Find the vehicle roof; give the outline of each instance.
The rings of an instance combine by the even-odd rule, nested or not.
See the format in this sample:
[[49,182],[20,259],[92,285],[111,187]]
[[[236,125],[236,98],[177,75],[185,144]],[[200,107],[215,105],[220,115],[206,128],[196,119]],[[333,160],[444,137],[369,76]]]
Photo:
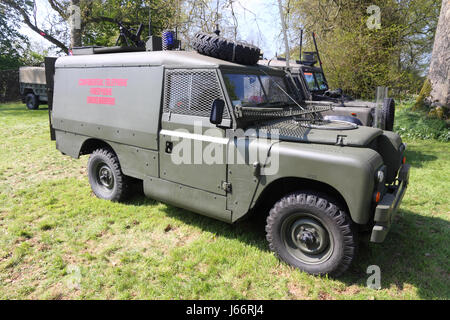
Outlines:
[[27,66],[22,66],[24,67],[20,67],[19,70],[28,71],[37,71],[35,70],[39,71],[44,70],[46,69],[43,67]]
[[[287,61],[285,60],[281,60],[273,59],[269,60],[267,59],[263,59],[265,60],[260,60],[258,61],[258,65],[260,65],[277,68],[283,68],[283,69],[287,68]],[[290,60],[290,62],[289,64],[291,69],[298,70],[300,69],[302,65],[298,64],[296,61]]]
[[45,68],[41,67],[20,67],[19,70],[19,81],[24,83],[41,84],[46,84],[46,81]]
[[56,63],[56,68],[78,68],[95,67],[140,66],[157,66],[178,67],[217,68],[250,69],[257,70],[263,68],[266,72],[273,69],[260,66],[251,66],[243,65],[203,55],[193,51],[148,51],[144,52],[132,52],[120,53],[98,54],[70,56],[59,57]]
[[[263,60],[259,60],[257,64],[276,68],[285,69],[287,68],[287,64],[286,60],[279,60],[275,59],[269,60],[265,59]],[[297,61],[291,60],[289,61],[290,68],[294,73],[298,73],[299,72],[301,68],[306,68],[311,69],[315,71],[321,71],[320,68],[297,63]]]

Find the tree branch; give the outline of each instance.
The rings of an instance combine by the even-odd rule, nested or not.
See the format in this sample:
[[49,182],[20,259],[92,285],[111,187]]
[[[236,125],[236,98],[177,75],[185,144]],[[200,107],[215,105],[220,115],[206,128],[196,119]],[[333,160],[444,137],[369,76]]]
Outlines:
[[10,7],[16,10],[22,17],[25,23],[29,28],[43,37],[47,40],[55,45],[60,48],[67,54],[69,53],[69,49],[60,41],[53,37],[54,36],[49,35],[31,22],[31,20],[28,14],[25,9],[20,6],[15,0],[3,0],[4,3]]
[[67,20],[69,17],[69,16],[65,8],[63,7],[58,3],[54,0],[48,0],[48,2],[53,10],[55,10],[63,19]]

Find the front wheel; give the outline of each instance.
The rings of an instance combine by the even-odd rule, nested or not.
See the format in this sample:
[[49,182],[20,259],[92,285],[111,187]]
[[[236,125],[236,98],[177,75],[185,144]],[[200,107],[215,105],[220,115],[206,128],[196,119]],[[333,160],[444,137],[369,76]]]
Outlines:
[[331,199],[313,192],[296,192],[279,200],[271,210],[267,219],[266,234],[270,249],[283,261],[303,271],[313,274],[329,274],[333,276],[338,276],[347,270],[355,256],[357,244],[356,237],[351,221],[345,212]]
[[102,199],[114,201],[121,201],[125,199],[128,194],[128,177],[123,174],[121,170],[118,157],[110,149],[96,149],[90,156],[88,163],[88,176],[90,185],[92,190],[97,197]]

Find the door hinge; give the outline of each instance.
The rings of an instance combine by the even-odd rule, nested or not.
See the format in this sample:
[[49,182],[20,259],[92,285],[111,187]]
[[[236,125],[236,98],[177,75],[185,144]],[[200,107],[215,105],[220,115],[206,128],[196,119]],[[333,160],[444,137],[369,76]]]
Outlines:
[[231,183],[230,183],[223,181],[222,180],[221,187],[222,189],[227,192],[231,192],[232,191],[232,187]]

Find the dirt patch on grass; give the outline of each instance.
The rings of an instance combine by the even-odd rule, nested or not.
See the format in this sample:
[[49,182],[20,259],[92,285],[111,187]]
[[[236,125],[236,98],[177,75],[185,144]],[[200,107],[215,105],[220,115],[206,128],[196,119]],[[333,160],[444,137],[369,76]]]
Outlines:
[[159,229],[146,232],[133,232],[132,230],[123,234],[103,234],[100,240],[89,240],[86,244],[86,252],[95,257],[105,257],[109,259],[112,264],[118,264],[123,256],[133,252],[138,253],[145,257],[159,255],[166,256],[172,249],[182,246],[188,245],[200,237],[201,232],[184,231],[179,228],[172,227],[172,229],[168,232]]
[[358,294],[361,290],[359,286],[355,285],[352,285],[348,286],[343,286],[343,287],[336,290],[335,291],[336,293],[346,295],[354,295]]
[[293,299],[298,300],[302,300],[311,299],[308,297],[307,290],[307,289],[299,283],[291,281],[287,284],[288,292],[289,296]]

